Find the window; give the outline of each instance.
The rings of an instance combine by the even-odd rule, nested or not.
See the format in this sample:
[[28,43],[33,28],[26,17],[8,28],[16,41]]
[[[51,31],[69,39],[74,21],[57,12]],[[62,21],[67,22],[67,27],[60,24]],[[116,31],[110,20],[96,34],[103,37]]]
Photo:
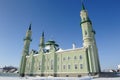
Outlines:
[[58,64],[58,68],[59,70],[59,66]]
[[81,54],[79,58],[82,59],[82,58]]
[[83,64],[80,64],[80,69],[83,69]]
[[85,18],[83,18],[83,21],[85,21]]
[[85,35],[87,35],[87,31],[85,31]]
[[77,69],[78,68],[76,63],[75,65],[75,69]]
[[81,75],[78,75],[78,77],[81,77]]
[[70,65],[68,65],[68,69],[70,69]]
[[70,60],[70,57],[68,55],[68,60]]
[[63,65],[63,69],[65,69],[65,65]]
[[53,70],[53,64],[54,66],[53,61],[53,60],[51,60],[51,70]]
[[41,70],[41,69],[42,64],[40,60],[39,66],[39,70]]
[[30,69],[30,62],[28,66],[29,68],[27,69]]
[[66,77],[69,77],[69,75],[66,75]]
[[74,59],[77,59],[76,55],[75,57],[74,55]]
[[62,59],[65,60],[65,57]]

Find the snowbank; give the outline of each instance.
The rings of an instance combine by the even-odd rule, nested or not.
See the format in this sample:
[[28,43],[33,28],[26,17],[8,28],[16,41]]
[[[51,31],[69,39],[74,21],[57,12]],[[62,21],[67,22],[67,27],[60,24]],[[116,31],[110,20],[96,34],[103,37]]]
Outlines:
[[27,77],[0,77],[0,80],[120,80],[120,77],[112,78],[96,78],[94,79],[88,76],[79,78],[77,77],[41,77],[37,76],[35,77],[31,77],[25,76]]

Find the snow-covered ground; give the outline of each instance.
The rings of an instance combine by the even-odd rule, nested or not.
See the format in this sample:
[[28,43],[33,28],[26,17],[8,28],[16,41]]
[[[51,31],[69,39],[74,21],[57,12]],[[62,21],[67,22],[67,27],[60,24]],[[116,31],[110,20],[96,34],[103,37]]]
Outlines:
[[120,77],[117,77],[113,78],[101,78],[91,79],[94,80],[120,80]]
[[0,80],[120,80],[120,77],[112,78],[96,78],[92,79],[94,78],[88,76],[84,77],[80,77],[82,78],[74,77],[0,77]]

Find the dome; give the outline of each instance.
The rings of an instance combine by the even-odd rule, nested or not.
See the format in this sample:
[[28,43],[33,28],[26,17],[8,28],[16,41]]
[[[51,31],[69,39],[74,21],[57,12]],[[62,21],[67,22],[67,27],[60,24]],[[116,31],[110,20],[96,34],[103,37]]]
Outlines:
[[54,46],[59,47],[58,43],[57,45],[55,41],[51,40],[47,41],[45,44],[46,46],[51,45],[56,45]]

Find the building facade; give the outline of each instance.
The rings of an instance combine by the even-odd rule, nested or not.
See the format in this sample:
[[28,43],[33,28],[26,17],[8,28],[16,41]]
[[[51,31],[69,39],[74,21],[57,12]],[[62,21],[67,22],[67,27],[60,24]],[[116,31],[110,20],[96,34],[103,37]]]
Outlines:
[[32,75],[47,76],[64,77],[78,77],[91,74],[91,75],[95,75],[99,73],[100,73],[100,66],[98,54],[97,46],[96,46],[95,33],[94,29],[92,28],[92,24],[91,20],[90,20],[86,9],[85,8],[83,2],[82,5],[82,10],[80,11],[81,23],[80,23],[82,31],[83,39],[83,47],[79,48],[75,48],[73,44],[73,49],[71,49],[63,50],[59,49],[59,45],[54,41],[53,40],[47,41],[45,44],[44,39],[44,33],[42,33],[42,37],[40,38],[39,51],[37,51],[33,50],[29,52],[29,50],[30,42],[32,41],[31,38],[32,31],[31,30],[31,24],[29,27],[28,31],[26,32],[26,36],[24,40],[24,47],[23,49],[21,62],[20,66],[20,70],[19,72],[21,76],[28,75]]

